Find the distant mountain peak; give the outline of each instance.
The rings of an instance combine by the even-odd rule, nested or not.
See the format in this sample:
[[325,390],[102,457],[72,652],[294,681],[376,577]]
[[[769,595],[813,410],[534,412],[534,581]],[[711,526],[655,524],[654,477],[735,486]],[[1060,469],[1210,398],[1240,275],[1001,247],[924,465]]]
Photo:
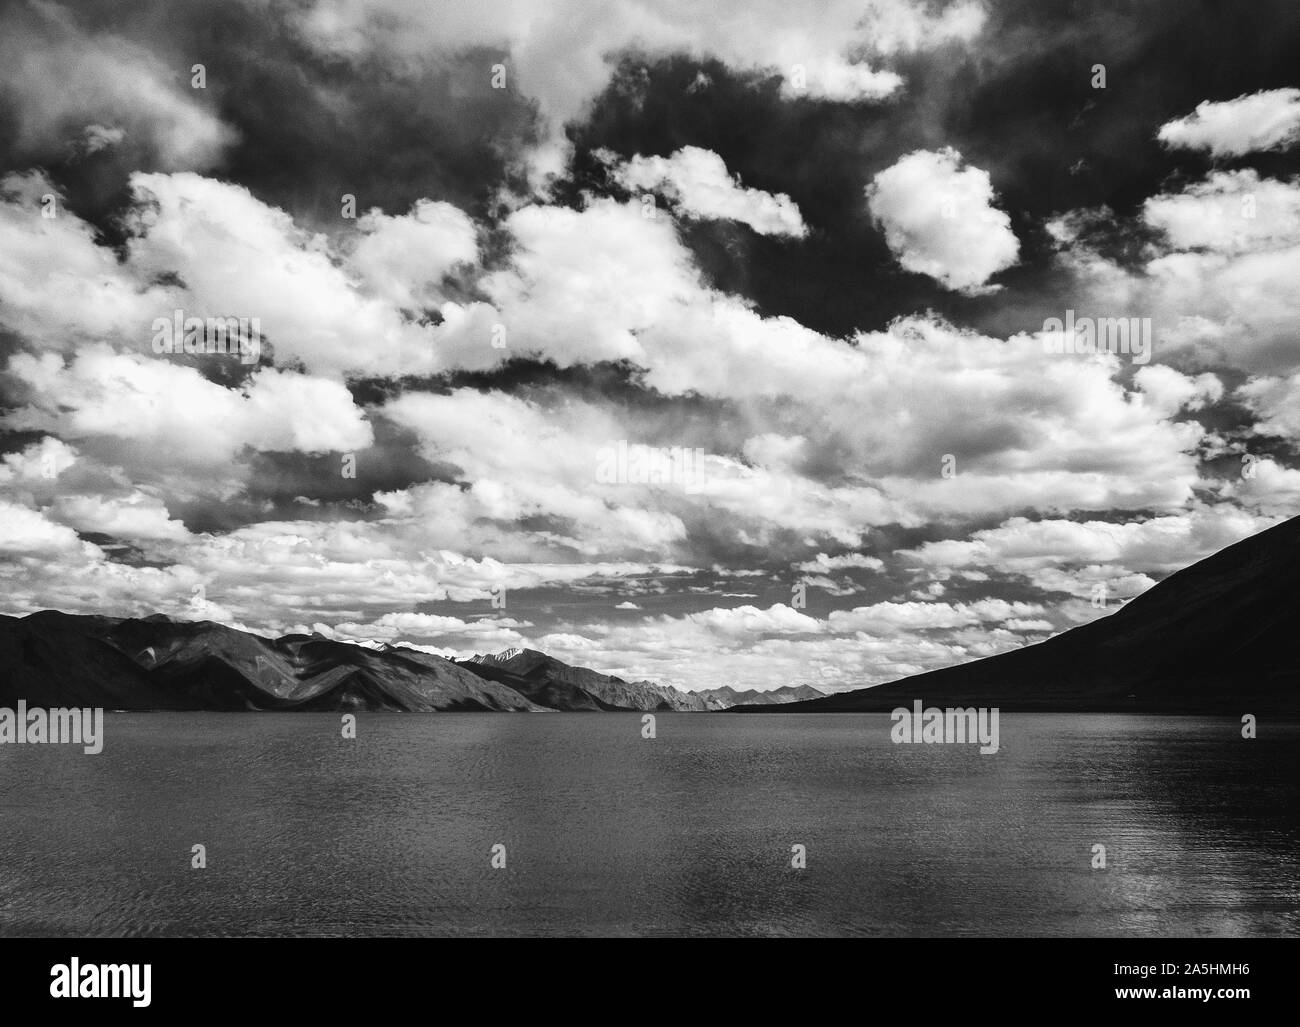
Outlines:
[[530,651],[523,648],[513,647],[495,653],[477,654],[469,658],[472,662],[493,665],[502,665]]

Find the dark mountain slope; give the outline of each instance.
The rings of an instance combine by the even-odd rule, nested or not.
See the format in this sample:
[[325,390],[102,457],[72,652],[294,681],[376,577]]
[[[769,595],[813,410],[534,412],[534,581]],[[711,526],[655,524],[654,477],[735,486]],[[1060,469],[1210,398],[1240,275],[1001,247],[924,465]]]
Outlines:
[[45,612],[22,618],[0,617],[0,704],[11,706],[20,698],[35,706],[101,706],[117,709],[254,710],[535,710],[539,707],[507,687],[488,682],[443,658],[393,646],[376,650],[311,635],[268,639],[210,622],[179,622],[160,615],[126,620]]
[[77,617],[47,610],[24,618],[0,617],[0,706],[12,708],[20,698],[37,707],[100,706],[112,709],[193,709],[185,697],[177,695],[99,635],[113,623],[109,619]]
[[[1113,614],[1031,646],[967,664],[930,672],[887,684],[780,707],[781,712],[887,711],[920,698],[928,705],[996,706],[1010,710],[1119,710],[1234,714],[1264,711],[1300,712],[1300,518],[1294,518],[1227,548],[1172,575]],[[768,707],[742,707],[747,713]]]

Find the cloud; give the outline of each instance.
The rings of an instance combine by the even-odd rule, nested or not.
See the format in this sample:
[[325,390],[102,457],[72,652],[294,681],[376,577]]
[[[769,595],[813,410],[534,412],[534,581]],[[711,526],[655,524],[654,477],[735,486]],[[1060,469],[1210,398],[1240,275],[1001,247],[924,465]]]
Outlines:
[[1286,149],[1300,140],[1300,88],[1280,88],[1240,96],[1232,100],[1218,102],[1206,101],[1199,103],[1192,114],[1168,122],[1160,127],[1156,137],[1168,147],[1205,150],[1215,157],[1235,157],[1250,153]]
[[977,530],[967,539],[926,542],[918,548],[901,554],[926,569],[989,568],[1032,576],[1043,569],[1108,563],[1116,575],[1128,571],[1169,573],[1275,524],[1277,519],[1255,515],[1228,504],[1193,508],[1190,512],[1123,522],[1100,521],[1038,520],[1015,516],[996,528]]
[[869,631],[877,633],[890,633],[950,628],[1008,621],[1012,619],[1037,617],[1044,612],[1041,605],[1024,602],[1010,602],[999,599],[984,599],[972,603],[900,602],[884,602],[848,610],[833,611],[827,619],[829,629],[838,633]]
[[833,571],[858,568],[872,570],[881,570],[885,564],[880,559],[862,554],[854,553],[831,557],[824,553],[819,553],[813,560],[805,561],[797,565],[796,569],[812,573],[827,573]]
[[189,63],[183,68],[170,67],[144,45],[107,32],[91,33],[78,29],[69,13],[54,3],[11,4],[0,17],[0,90],[14,107],[16,124],[15,149],[24,159],[42,162],[66,156],[74,144],[84,140],[90,153],[110,145],[129,145],[138,160],[163,170],[202,169],[218,163],[226,147],[235,142],[235,133],[205,102],[205,92],[189,88]]
[[829,691],[887,681],[1014,648],[1029,634],[1042,634],[1043,622],[1015,615],[1038,607],[995,600],[954,607],[944,604],[879,604],[816,619],[780,604],[769,607],[714,608],[683,616],[647,617],[639,621],[596,624],[539,635],[534,644],[560,658],[586,666],[596,666],[629,679],[651,679],[694,690],[726,684],[763,690],[804,681]]
[[1143,202],[1142,215],[1146,224],[1161,231],[1170,248],[1183,251],[1206,251],[1234,256],[1251,252],[1292,247],[1300,242],[1300,192],[1293,183],[1261,178],[1252,168],[1231,172],[1213,172],[1203,180],[1191,183],[1180,193],[1156,195]]
[[1259,458],[1243,464],[1241,477],[1228,481],[1222,491],[1223,496],[1254,512],[1271,517],[1291,517],[1300,506],[1300,469],[1286,467],[1269,458]]
[[1145,200],[1136,226],[1118,225],[1121,233],[1155,231],[1154,239],[1140,251],[1140,262],[1133,268],[1099,251],[1077,227],[1097,217],[1098,212],[1076,212],[1054,223],[1061,241],[1060,265],[1073,276],[1071,303],[1080,311],[1086,307],[1115,316],[1151,316],[1156,357],[1165,362],[1189,365],[1222,364],[1254,372],[1273,372],[1294,365],[1294,328],[1300,321],[1300,300],[1294,288],[1294,269],[1300,259],[1300,180],[1263,179],[1252,168],[1230,172],[1215,172],[1174,192],[1158,194]]
[[1142,367],[1135,372],[1134,381],[1140,391],[1140,399],[1166,417],[1173,417],[1184,409],[1195,411],[1219,401],[1224,394],[1223,382],[1215,375],[1208,372],[1195,376],[1185,375],[1166,365],[1156,364]]
[[[136,207],[132,217],[133,234],[127,245],[129,265],[145,276],[176,274],[185,283],[185,300],[202,314],[257,317],[279,360],[299,360],[311,370],[330,372],[392,372],[431,368],[434,335],[407,320],[383,299],[359,292],[340,261],[334,259],[325,239],[300,229],[286,213],[257,201],[247,189],[189,173],[171,175],[137,174],[131,180]],[[378,271],[382,250],[392,235],[412,226],[378,221],[377,216],[370,221],[371,232],[360,244],[368,272]]]
[[[693,461],[690,488],[673,481],[639,481],[600,473],[621,441],[638,438],[649,426],[622,423],[616,406],[566,402],[562,408],[548,408],[500,393],[463,389],[444,395],[408,393],[383,408],[382,415],[413,431],[427,460],[456,467],[458,484],[428,483],[378,499],[403,514],[438,513],[434,531],[449,542],[456,534],[515,549],[529,544],[580,554],[615,553],[638,558],[657,552],[679,561],[707,555],[707,542],[719,523],[730,523],[733,543],[763,550],[779,543],[804,548],[792,535],[855,543],[868,520],[890,517],[877,492],[865,486],[835,490],[795,475],[748,468],[736,460],[706,453]],[[543,520],[548,524],[543,532],[508,525]],[[670,443],[681,448],[686,440],[676,437]]]
[[[782,0],[726,0],[706,5],[683,5],[663,2],[571,0],[539,6],[526,0],[491,0],[469,7],[454,3],[431,4],[418,0],[322,0],[295,13],[294,20],[303,39],[316,50],[359,62],[380,59],[405,68],[437,62],[448,54],[480,47],[505,51],[509,85],[537,101],[547,134],[532,158],[548,171],[559,172],[567,149],[562,132],[565,124],[581,117],[612,77],[612,59],[629,51],[652,58],[678,54],[718,59],[737,71],[781,75],[783,95],[845,102],[881,100],[904,85],[899,73],[879,67],[876,58],[976,38],[985,23],[984,3],[960,0],[935,11],[932,5],[911,0],[831,0],[812,18]],[[492,75],[492,60],[483,61],[484,80]]]
[[961,167],[962,158],[954,149],[946,148],[939,151],[916,151],[899,159],[895,164],[876,174],[866,191],[868,208],[874,220],[883,228],[888,246],[904,269],[929,276],[950,289],[972,295],[987,291],[986,283],[991,276],[1015,263],[1020,245],[1010,226],[1010,217],[994,207],[994,193],[988,172],[972,167]]
[[[124,261],[96,240],[94,228],[65,210],[52,220],[40,216],[39,197],[54,188],[39,175],[8,175],[0,183],[0,222],[8,230],[5,251],[0,257],[0,315],[8,327],[49,347],[69,348],[104,339],[141,352],[151,352],[155,318],[172,319],[175,309],[187,316],[253,318],[280,362],[298,361],[310,369],[338,376],[346,372],[397,373],[432,369],[438,362],[438,340],[464,330],[474,311],[449,303],[447,329],[421,326],[405,318],[394,302],[436,303],[438,281],[454,262],[474,255],[471,223],[447,204],[420,205],[411,215],[389,218],[376,211],[364,218],[352,265],[321,236],[303,231],[283,212],[258,201],[246,189],[190,173],[138,174],[131,176],[133,203],[125,219],[130,231]],[[490,352],[490,336],[485,328],[477,348]],[[397,252],[404,254],[400,273],[393,264]]]
[[389,641],[399,638],[444,638],[448,636],[486,636],[497,637],[501,632],[530,627],[530,624],[509,618],[487,618],[471,621],[452,616],[401,612],[386,614],[373,621],[362,623],[343,622],[332,626],[333,637],[384,640]]
[[21,451],[4,454],[0,462],[0,484],[12,486],[28,486],[57,478],[77,462],[77,451],[54,436],[46,436]]
[[5,500],[0,500],[0,522],[4,523],[5,529],[0,538],[0,552],[11,557],[31,556],[40,557],[81,550],[83,544],[73,529],[54,523],[39,513]]
[[[20,260],[0,265],[0,291],[13,327],[76,353],[65,370],[27,355],[15,365],[16,380],[35,390],[10,417],[12,426],[132,439],[140,450],[186,416],[167,392],[208,423],[249,422],[194,439],[193,459],[225,460],[240,447],[308,452],[357,450],[372,437],[359,412],[330,381],[349,373],[494,366],[508,355],[551,360],[561,367],[622,360],[645,370],[644,384],[669,397],[710,396],[725,402],[721,420],[698,439],[684,438],[618,404],[532,404],[468,390],[452,399],[429,393],[398,398],[386,416],[420,435],[424,459],[460,466],[463,485],[429,484],[423,491],[476,522],[551,516],[569,527],[553,534],[555,545],[646,556],[656,545],[694,561],[693,539],[710,535],[709,518],[728,517],[742,546],[792,547],[796,538],[853,547],[869,525],[1052,504],[1061,509],[1162,506],[1185,501],[1194,482],[1198,423],[1163,423],[1174,412],[1128,401],[1111,362],[1046,361],[1036,338],[1001,340],[958,331],[934,319],[907,319],[849,342],[815,333],[789,318],[763,317],[743,301],[710,288],[669,219],[647,220],[636,201],[593,200],[582,210],[529,204],[510,213],[501,227],[513,241],[509,262],[478,279],[485,302],[443,302],[444,323],[435,327],[409,321],[395,306],[439,301],[442,276],[476,254],[473,222],[448,205],[418,204],[410,215],[372,214],[336,248],[237,187],[185,174],[140,176],[126,261],[118,263],[73,216],[48,224],[18,199],[6,207],[17,230]],[[208,381],[178,363],[109,361],[86,341],[98,334],[144,349],[148,317],[174,308],[256,314],[279,362],[301,361],[310,375],[259,372],[245,395]],[[625,490],[602,498],[592,492],[593,449],[619,441],[703,448],[702,477],[692,497]],[[120,407],[106,400],[83,371],[97,361],[120,381],[139,378]],[[555,437],[546,460],[501,442]],[[953,485],[934,473],[943,453],[958,457],[962,477]],[[67,259],[67,280],[53,287],[32,270]],[[69,408],[59,412],[52,376],[68,377]],[[148,286],[167,273],[177,276],[168,286]],[[506,347],[489,342],[499,324]],[[751,430],[738,436],[741,408]],[[834,484],[816,479],[839,467]]]
[[[375,440],[372,420],[409,434],[434,479],[352,496],[385,520],[376,537],[512,562],[662,561],[695,566],[752,557],[797,562],[863,545],[869,529],[890,524],[919,527],[930,517],[979,517],[1025,509],[1165,508],[1186,502],[1198,480],[1195,454],[1205,430],[1195,421],[1171,422],[1182,379],[1142,377],[1139,390],[1120,384],[1116,362],[1046,360],[1036,337],[991,338],[929,318],[909,318],[848,340],[828,337],[787,318],[764,316],[740,298],[710,287],[670,219],[647,220],[638,203],[592,198],[581,210],[531,204],[510,211],[499,227],[511,243],[506,258],[476,280],[483,301],[441,304],[446,320],[436,328],[414,324],[397,305],[440,301],[444,276],[477,255],[475,224],[451,206],[417,203],[409,215],[371,214],[333,240],[314,235],[240,188],[193,175],[139,176],[125,260],[115,262],[73,216],[49,227],[16,200],[12,212],[24,246],[53,265],[64,249],[78,260],[74,281],[106,282],[122,313],[99,326],[123,347],[133,339],[132,320],[177,303],[202,310],[260,310],[278,362],[300,362],[309,373],[264,367],[235,388],[206,379],[192,366],[86,344],[97,328],[91,291],[72,320],[21,261],[10,267],[18,325],[72,355],[18,353],[8,369],[16,395],[8,426],[59,434],[148,481],[177,425],[214,426],[187,436],[188,481],[168,483],[168,494],[200,492],[234,473],[239,488],[241,452],[349,452]],[[560,369],[620,360],[641,370],[625,397],[575,398],[560,388],[520,389],[518,394],[480,386],[401,393],[362,412],[339,380],[357,371],[400,370],[396,351],[407,345],[427,352],[426,366],[475,368],[515,355],[553,361]],[[700,473],[691,487],[596,480],[599,452],[619,442],[700,449]],[[709,402],[710,417],[681,421],[656,404]],[[830,582],[829,567],[814,572],[834,596],[858,590],[854,581]],[[960,474],[951,482],[937,473],[944,454],[956,455]],[[506,329],[506,351],[485,343],[497,322]],[[1178,407],[1191,407],[1210,386],[1203,382]],[[248,505],[234,519],[266,516]],[[240,601],[222,600],[235,615],[245,616]],[[319,517],[344,516],[316,502]]]
[[88,495],[62,495],[57,497],[49,511],[50,518],[80,531],[105,534],[130,542],[145,542],[163,540],[184,540],[189,534],[181,522],[171,518],[165,505],[160,499],[137,490],[122,498]]
[[[10,173],[0,179],[0,226],[6,242],[0,249],[0,320],[11,330],[38,341],[42,348],[71,348],[87,342],[130,338],[141,348],[148,346],[150,319],[169,307],[170,289],[153,284],[123,267],[110,247],[98,245],[95,228],[65,209],[57,189],[42,172]],[[56,196],[55,218],[42,217],[42,196]]]
[[[41,173],[6,175],[0,182],[0,225],[6,232],[6,246],[0,254],[0,318],[7,327],[49,348],[73,349],[88,342],[111,341],[121,348],[151,353],[154,319],[184,316],[250,318],[280,363],[296,363],[326,376],[426,374],[457,367],[483,367],[499,363],[505,354],[491,344],[499,315],[484,304],[446,299],[443,279],[477,258],[476,227],[468,216],[449,204],[420,200],[408,214],[389,216],[375,209],[331,238],[305,230],[283,211],[258,201],[246,188],[190,173],[131,175],[132,202],[123,220],[128,232],[123,260],[97,240],[95,228],[62,208],[53,220],[41,216],[40,197],[56,189]],[[429,309],[439,315],[437,325],[423,319]]]
[[87,535],[109,536],[115,541],[104,546],[125,542],[148,550],[152,543],[184,541],[190,535],[182,522],[172,517],[157,490],[138,487],[117,467],[106,467],[53,436],[46,436],[17,452],[5,454],[0,464],[0,484],[7,486],[10,498],[51,521]]
[[[103,344],[84,349],[67,363],[57,353],[16,353],[10,360],[5,374],[22,399],[0,421],[8,428],[52,432],[67,440],[106,437],[140,445],[152,458],[202,465],[230,460],[246,446],[259,450],[317,452],[363,449],[373,440],[372,430],[344,387],[336,382],[268,368],[254,373],[242,389],[227,388],[204,378],[195,368],[155,357],[116,353]],[[185,443],[160,452],[159,443],[180,438]]]
[[1261,377],[1252,379],[1239,386],[1236,393],[1257,418],[1253,431],[1260,435],[1279,437],[1300,445],[1300,372],[1286,377]]
[[764,610],[750,605],[726,609],[718,608],[703,612],[687,615],[684,619],[687,623],[703,627],[712,633],[726,636],[793,635],[815,634],[825,630],[820,622],[784,604],[776,604]]
[[[1064,593],[1081,600],[1087,600],[1087,604],[1066,604],[1059,609],[1072,623],[1084,623],[1104,614],[1117,602],[1134,598],[1155,585],[1157,580],[1145,573],[1130,572],[1121,567],[1102,564],[1087,564],[1068,566],[1040,566],[1028,572],[1029,577],[1037,588],[1049,593]],[[1093,605],[1098,598],[1104,599],[1104,604]]]
[[458,265],[476,263],[478,256],[475,224],[465,213],[449,203],[420,200],[407,215],[388,216],[376,208],[359,219],[357,227],[362,234],[349,253],[349,265],[371,290],[399,309],[415,310],[440,304],[446,299],[439,287],[441,279]]
[[[923,512],[965,513],[1056,503],[1065,508],[1168,506],[1186,501],[1198,476],[1194,453],[1204,431],[1197,422],[1168,423],[1162,410],[1133,403],[1117,380],[1117,361],[1048,358],[1038,338],[993,339],[929,318],[903,318],[883,331],[857,333],[851,344],[810,330],[790,318],[763,317],[739,300],[707,287],[669,222],[643,219],[638,204],[599,199],[580,211],[531,206],[515,211],[506,222],[518,244],[509,267],[485,276],[483,288],[509,328],[511,351],[553,360],[560,365],[622,360],[646,369],[644,384],[668,396],[703,395],[743,405],[752,420],[778,396],[786,413],[756,425],[740,448],[750,467],[718,464],[698,493],[734,510],[788,508],[783,524],[803,516],[845,538],[852,523],[908,522]],[[807,467],[839,468],[839,490],[819,490],[803,479]],[[962,477],[954,484],[938,477],[940,459],[949,452],[958,458]],[[620,439],[606,423],[591,438]]]
[[669,158],[637,156],[613,169],[612,176],[623,187],[635,191],[659,191],[669,200],[677,211],[698,218],[736,221],[747,225],[761,235],[804,237],[808,230],[797,207],[786,194],[773,195],[756,189],[743,187],[728,171],[721,157],[709,150],[688,146],[677,151]]

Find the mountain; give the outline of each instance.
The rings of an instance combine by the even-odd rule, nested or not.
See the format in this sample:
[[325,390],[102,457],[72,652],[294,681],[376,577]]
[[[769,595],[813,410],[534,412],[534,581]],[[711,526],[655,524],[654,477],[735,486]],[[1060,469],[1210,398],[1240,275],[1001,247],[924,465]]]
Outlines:
[[646,681],[631,682],[585,668],[573,667],[536,650],[512,649],[496,655],[476,656],[458,664],[487,680],[504,684],[541,706],[568,711],[598,711],[621,710],[699,712],[726,708],[719,702],[711,703],[699,695]]
[[342,643],[317,635],[291,635],[270,639],[207,621],[174,621],[162,615],[126,619],[45,611],[20,618],[0,616],[0,705],[12,707],[22,698],[34,707],[93,706],[127,710],[233,710],[551,711],[664,711],[701,712],[725,709],[736,702],[771,701],[759,694],[717,688],[713,694],[695,694],[647,681],[632,682],[569,664],[526,648],[457,662],[400,645]]
[[[920,699],[928,706],[984,706],[1010,710],[1070,710],[1240,714],[1266,712],[1300,713],[1300,520],[1293,518],[1244,540],[1170,576],[1112,614],[1022,649],[876,686],[782,707],[782,712],[888,711]],[[760,712],[768,707],[744,706],[741,712]]]
[[781,687],[764,692],[755,689],[737,690],[729,686],[699,691],[696,695],[709,699],[718,700],[722,709],[742,705],[780,705],[819,698],[826,694],[811,685],[802,684]]
[[317,635],[291,635],[271,640],[210,622],[181,622],[159,615],[134,620],[44,612],[22,618],[0,617],[0,705],[13,706],[19,698],[35,706],[91,706],[135,710],[508,710],[531,711],[541,709],[523,696],[464,670],[452,661],[400,647],[387,646],[379,650],[332,641]]
[[17,699],[26,699],[30,705],[43,707],[76,706],[145,709],[193,709],[185,697],[176,695],[138,663],[104,639],[103,635],[115,622],[108,618],[78,617],[47,611],[20,618],[0,616],[0,705],[13,708]]

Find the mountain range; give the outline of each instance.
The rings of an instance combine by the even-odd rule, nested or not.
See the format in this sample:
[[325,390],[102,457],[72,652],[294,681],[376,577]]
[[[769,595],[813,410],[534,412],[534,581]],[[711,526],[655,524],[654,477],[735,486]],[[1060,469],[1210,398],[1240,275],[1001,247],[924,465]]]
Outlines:
[[270,639],[208,621],[188,622],[157,615],[136,619],[40,612],[20,618],[0,616],[0,703],[141,710],[647,711],[826,712],[886,712],[919,699],[931,706],[989,706],[1012,711],[1300,712],[1300,601],[1300,517],[1254,535],[1168,577],[1112,614],[1021,649],[885,684],[828,695],[806,684],[762,692],[722,687],[692,693],[648,681],[628,681],[524,648],[455,661],[400,645],[360,645],[300,633]]
[[18,618],[0,616],[0,705],[12,706],[21,698],[33,707],[96,706],[122,710],[341,710],[550,712],[559,711],[715,711],[746,703],[784,703],[823,695],[811,686],[790,686],[765,693],[719,688],[696,694],[645,681],[630,682],[585,668],[571,666],[535,650],[525,649],[455,661],[401,645],[368,646],[335,641],[316,634],[294,634],[271,639],[207,621],[176,621],[162,615],[126,619],[45,611]]

